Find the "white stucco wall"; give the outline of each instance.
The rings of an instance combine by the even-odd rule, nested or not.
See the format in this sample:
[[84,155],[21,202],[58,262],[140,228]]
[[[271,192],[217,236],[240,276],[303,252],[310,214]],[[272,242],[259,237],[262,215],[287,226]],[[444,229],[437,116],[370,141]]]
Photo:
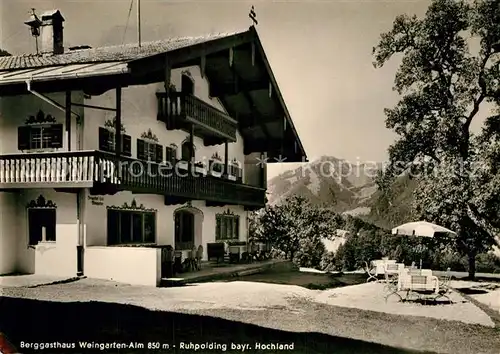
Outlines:
[[[159,143],[164,147],[175,143],[178,147],[178,158],[180,158],[180,147],[183,141],[189,138],[189,133],[179,130],[167,131],[165,123],[157,120],[158,107],[156,92],[164,92],[163,83],[122,88],[122,122],[127,134],[132,137],[132,158],[137,156],[137,146],[136,139],[149,129],[158,137]],[[115,112],[85,108],[84,137],[85,135],[84,149],[89,150],[98,149],[98,127],[103,125],[106,120],[112,120],[115,115]],[[224,110],[217,99],[210,99],[207,79],[201,78],[199,66],[172,70],[172,83],[176,85],[177,90],[181,90],[181,76],[183,71],[189,70],[195,83],[195,96],[220,110]],[[195,160],[207,162],[215,152],[224,159],[224,144],[213,146],[204,146],[201,138],[194,136]],[[94,96],[90,99],[84,100],[87,104],[114,108],[116,104],[116,90],[111,90],[100,96]],[[235,159],[240,162],[240,166],[244,169],[243,140],[238,131],[236,142],[228,144],[228,156],[230,160]]]
[[92,278],[111,280],[121,282],[137,285],[155,286],[159,285],[161,273],[161,254],[159,248],[129,247],[102,247],[94,246],[85,248],[84,265],[85,263],[85,275]]
[[[18,149],[18,145],[17,141],[18,137],[18,127],[24,125],[25,121],[29,116],[37,114],[41,109],[47,115],[49,114],[53,116],[58,124],[62,124],[66,132],[65,117],[65,113],[52,105],[31,94],[17,96],[1,97],[0,142],[0,154],[11,154],[22,153]],[[82,131],[76,123],[77,121],[76,117],[72,114],[71,123],[71,150],[76,150],[78,149]],[[55,93],[44,95],[65,106],[65,93]],[[83,102],[83,95],[79,92],[72,92],[72,101],[79,103]],[[56,151],[68,151],[67,141],[64,133],[63,138],[63,148]],[[84,111],[80,108],[75,106],[71,109],[77,114],[82,115]]]
[[[76,204],[76,194],[56,192],[50,189],[25,189],[19,197],[18,208],[18,216],[19,220],[18,235],[18,259],[20,262],[20,270],[25,272],[48,275],[67,276],[75,276],[77,272],[76,249],[78,242],[78,226]],[[35,249],[28,247],[28,235],[27,212],[26,206],[31,200],[35,200],[42,194],[45,199],[53,201],[56,205],[56,242],[42,242],[37,245]]]
[[[103,205],[93,205],[87,191],[86,198],[85,221],[86,226],[85,239],[86,246],[107,246],[107,206],[121,206],[125,203],[131,205],[133,198],[138,205],[143,204],[145,208],[152,209],[156,209],[156,243],[159,245],[174,245],[174,212],[178,209],[186,207],[186,205],[164,205],[164,200],[163,196],[155,195],[143,195],[133,194],[129,192],[121,192],[114,195],[108,195],[102,196],[102,201]],[[207,207],[204,201],[192,201],[192,207],[200,210],[203,214],[202,221],[201,240],[195,240],[198,246],[200,242],[206,251],[206,243],[215,242],[216,215],[229,210],[236,215],[240,215],[239,234],[240,240],[247,240],[248,232],[247,234],[246,220],[248,213],[243,206]],[[206,253],[204,257],[206,260]]]
[[[18,193],[0,193],[0,274],[18,272],[65,276],[75,276],[77,271],[78,224],[76,194],[56,192],[48,189],[24,189]],[[181,205],[165,206],[163,195],[133,195],[128,192],[121,192],[114,195],[103,196],[103,205],[94,205],[88,198],[90,192],[86,189],[84,197],[84,244],[87,248],[84,255],[84,275],[140,284],[154,285],[159,275],[157,268],[158,249],[117,247],[101,248],[107,244],[106,206],[129,204],[135,198],[137,203],[157,210],[157,244],[162,245],[174,244],[174,213]],[[136,139],[149,129],[156,135],[163,146],[177,144],[179,157],[181,143],[190,137],[185,131],[168,131],[163,122],[157,121],[157,99],[155,93],[164,90],[161,83],[124,88],[122,95],[122,121],[127,133],[132,136],[132,158],[136,157]],[[0,122],[0,154],[22,153],[17,149],[17,129],[31,115],[36,115],[40,109],[46,114],[51,114],[59,124],[65,124],[65,113],[30,93],[22,96],[0,98],[1,117]],[[56,242],[46,242],[34,247],[28,247],[27,213],[26,204],[31,200],[37,198],[40,194],[56,203]],[[115,117],[113,112],[72,106],[72,110],[81,116],[81,122],[77,125],[77,119],[72,115],[71,128],[71,150],[98,150],[98,127],[103,125],[106,120]],[[240,240],[247,240],[247,213],[242,206],[206,207],[205,201],[193,201],[192,206],[199,209],[203,215],[201,230],[197,230],[198,237],[195,243],[201,243],[206,251],[206,244],[215,241],[215,215],[229,210],[240,216]],[[199,67],[190,67],[172,71],[172,82],[181,90],[181,73],[188,69],[195,83],[195,96],[219,109],[224,110],[218,101],[209,97],[208,83],[201,75]],[[204,147],[202,138],[194,137],[196,160],[207,162],[215,153],[224,158],[224,145]],[[103,95],[84,100],[81,92],[74,92],[71,101],[115,108],[115,91],[111,90]],[[242,168],[246,169],[242,136],[237,132],[237,142],[229,144],[229,159],[239,161]],[[65,93],[48,94],[47,96],[65,106]],[[137,274],[130,270],[134,263],[143,264]],[[255,176],[248,177],[244,170],[244,180],[256,181]],[[68,151],[67,141],[64,137],[62,151]],[[261,173],[258,169],[249,169],[256,173]]]
[[[26,189],[16,193],[0,193],[0,275],[14,272],[61,276],[75,276],[77,272],[76,249],[78,242],[78,226],[76,206],[76,194],[56,192],[52,189]],[[56,242],[41,242],[36,246],[29,246],[28,215],[26,205],[32,200],[36,200],[40,195],[56,204]]]
[[16,241],[17,229],[17,219],[16,194],[4,192],[0,192],[0,274],[14,273],[16,270],[16,260],[17,248],[18,246]]

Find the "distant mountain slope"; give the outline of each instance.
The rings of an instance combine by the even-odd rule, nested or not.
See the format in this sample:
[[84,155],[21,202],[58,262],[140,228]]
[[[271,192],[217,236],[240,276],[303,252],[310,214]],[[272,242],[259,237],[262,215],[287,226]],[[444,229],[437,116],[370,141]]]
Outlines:
[[329,156],[324,156],[319,159],[292,170],[287,171],[273,178],[268,181],[269,201],[271,205],[279,203],[287,197],[293,195],[299,195],[304,197],[314,204],[325,204],[331,206],[335,211],[360,217],[383,227],[391,227],[396,224],[408,221],[414,186],[414,182],[407,177],[401,177],[395,184],[391,192],[394,196],[391,204],[383,203],[379,200],[379,194],[375,181],[378,171],[382,168],[382,164],[354,164],[344,160]]

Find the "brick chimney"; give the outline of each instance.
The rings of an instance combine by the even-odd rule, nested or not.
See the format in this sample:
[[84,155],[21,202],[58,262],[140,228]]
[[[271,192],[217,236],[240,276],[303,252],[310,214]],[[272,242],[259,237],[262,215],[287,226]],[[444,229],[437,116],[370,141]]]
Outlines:
[[45,12],[41,15],[41,22],[42,20],[40,38],[41,36],[41,48],[40,52],[43,54],[55,55],[56,54],[61,54],[64,52],[63,39],[63,25],[64,19],[61,14],[59,10],[53,10]]

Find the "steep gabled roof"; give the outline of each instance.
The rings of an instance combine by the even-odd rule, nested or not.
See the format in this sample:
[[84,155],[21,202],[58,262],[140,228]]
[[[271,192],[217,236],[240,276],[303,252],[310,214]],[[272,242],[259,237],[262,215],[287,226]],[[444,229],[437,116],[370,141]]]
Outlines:
[[164,53],[175,50],[210,41],[229,37],[246,32],[248,30],[238,32],[211,34],[202,36],[173,38],[162,40],[141,43],[141,48],[136,43],[121,45],[108,46],[68,51],[62,54],[52,55],[43,55],[29,54],[13,56],[0,57],[0,71],[9,70],[16,70],[34,68],[40,68],[52,66],[62,65],[111,62],[136,60],[157,54]]
[[[209,82],[213,83],[219,79],[226,89],[229,81],[234,88],[234,69],[229,58],[234,48],[239,48],[243,54],[243,75],[255,75],[254,79],[261,82],[257,88],[250,87],[251,95],[248,91],[238,95],[228,92],[220,98],[226,108],[232,106],[235,117],[243,104],[253,110],[260,101],[269,112],[255,123],[255,113],[246,114],[246,121],[260,126],[264,136],[249,131],[245,137],[249,141],[253,141],[252,152],[272,151],[274,160],[283,162],[280,151],[288,151],[287,162],[300,162],[307,157],[265,53],[256,29],[252,26],[248,30],[229,33],[222,33],[193,37],[173,38],[157,41],[141,43],[141,48],[137,43],[94,48],[78,49],[55,55],[24,55],[0,57],[0,95],[14,95],[26,93],[26,81],[35,83],[37,92],[56,92],[76,89],[85,91],[89,87],[100,89],[104,92],[112,87],[108,85],[121,81],[120,85],[124,86],[160,82],[159,74],[164,76],[165,56],[175,64],[175,58],[179,60],[178,65],[192,65],[200,62],[201,57],[214,63],[211,73],[206,73]],[[258,59],[260,64],[254,66],[253,62]],[[245,118],[240,115],[239,119]]]

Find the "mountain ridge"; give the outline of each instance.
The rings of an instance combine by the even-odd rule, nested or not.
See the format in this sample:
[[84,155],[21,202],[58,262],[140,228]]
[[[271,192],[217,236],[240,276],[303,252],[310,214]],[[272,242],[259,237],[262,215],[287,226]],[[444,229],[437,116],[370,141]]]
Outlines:
[[345,159],[341,159],[331,156],[321,156],[320,158],[284,172],[268,180],[268,199],[270,205],[278,204],[288,196],[297,195],[304,197],[313,204],[320,204],[328,206],[337,212],[359,217],[380,227],[389,228],[408,219],[411,211],[412,193],[415,186],[413,181],[406,176],[401,176],[391,188],[392,199],[390,205],[385,205],[381,201],[379,192],[376,183],[376,178],[385,164],[380,162],[361,163],[359,162],[353,163]]

